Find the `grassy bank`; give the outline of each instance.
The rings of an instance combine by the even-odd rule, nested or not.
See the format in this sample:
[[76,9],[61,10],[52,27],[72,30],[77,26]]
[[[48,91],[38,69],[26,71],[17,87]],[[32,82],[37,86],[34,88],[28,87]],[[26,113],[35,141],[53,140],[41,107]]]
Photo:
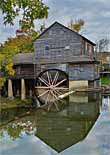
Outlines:
[[18,98],[10,99],[6,98],[8,97],[0,97],[0,109],[6,109],[20,107],[31,107],[31,106],[32,101],[31,98],[29,98],[23,101],[21,101],[21,99],[17,97]]
[[101,83],[105,85],[110,85],[110,77],[102,77],[101,79]]

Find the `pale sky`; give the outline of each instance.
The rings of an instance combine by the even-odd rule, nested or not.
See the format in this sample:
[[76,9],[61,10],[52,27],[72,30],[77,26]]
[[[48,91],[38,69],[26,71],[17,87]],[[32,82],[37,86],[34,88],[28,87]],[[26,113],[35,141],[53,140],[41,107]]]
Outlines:
[[[43,21],[45,21],[46,25],[46,27],[50,26],[53,22],[57,21],[66,26],[67,26],[70,20],[73,19],[73,20],[81,18],[85,20],[85,25],[83,29],[82,30],[82,34],[89,39],[95,42],[95,41],[106,37],[110,39],[110,0],[43,0],[48,7],[49,5],[49,14],[48,19],[39,21],[34,21],[37,29],[42,22]],[[0,12],[0,42],[1,42],[5,41],[8,37],[12,37],[15,35],[15,31],[18,27],[18,19],[15,20],[15,24],[13,27],[9,25],[5,26],[3,24],[2,15]]]

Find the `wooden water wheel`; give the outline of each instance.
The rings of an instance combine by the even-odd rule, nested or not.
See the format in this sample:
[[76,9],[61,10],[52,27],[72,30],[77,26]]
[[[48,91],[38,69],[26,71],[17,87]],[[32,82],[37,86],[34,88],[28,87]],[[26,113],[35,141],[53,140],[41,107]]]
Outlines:
[[57,102],[55,102],[59,100],[59,96],[63,94],[68,91],[68,77],[66,73],[60,70],[56,69],[50,69],[46,70],[40,73],[36,80],[35,89],[36,87],[36,95],[41,105],[48,105],[48,111],[52,105],[55,105],[56,109],[58,109]]

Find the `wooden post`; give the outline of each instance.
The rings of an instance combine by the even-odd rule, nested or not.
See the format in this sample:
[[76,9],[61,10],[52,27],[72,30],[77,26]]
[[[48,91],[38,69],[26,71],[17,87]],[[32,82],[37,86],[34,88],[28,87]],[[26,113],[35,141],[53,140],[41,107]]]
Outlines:
[[25,100],[26,98],[26,92],[25,87],[25,83],[24,79],[21,79],[21,100]]
[[13,99],[13,91],[12,84],[12,80],[10,79],[8,79],[8,98]]
[[20,96],[20,92],[18,88],[17,91],[16,96]]
[[29,94],[31,98],[32,96],[32,90],[30,88]]

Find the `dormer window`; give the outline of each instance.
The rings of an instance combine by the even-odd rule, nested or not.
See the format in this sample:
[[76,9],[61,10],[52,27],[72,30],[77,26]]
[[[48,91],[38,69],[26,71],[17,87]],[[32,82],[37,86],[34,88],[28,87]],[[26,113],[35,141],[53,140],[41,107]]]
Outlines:
[[45,46],[45,50],[49,50],[49,46],[47,46],[49,45]]

